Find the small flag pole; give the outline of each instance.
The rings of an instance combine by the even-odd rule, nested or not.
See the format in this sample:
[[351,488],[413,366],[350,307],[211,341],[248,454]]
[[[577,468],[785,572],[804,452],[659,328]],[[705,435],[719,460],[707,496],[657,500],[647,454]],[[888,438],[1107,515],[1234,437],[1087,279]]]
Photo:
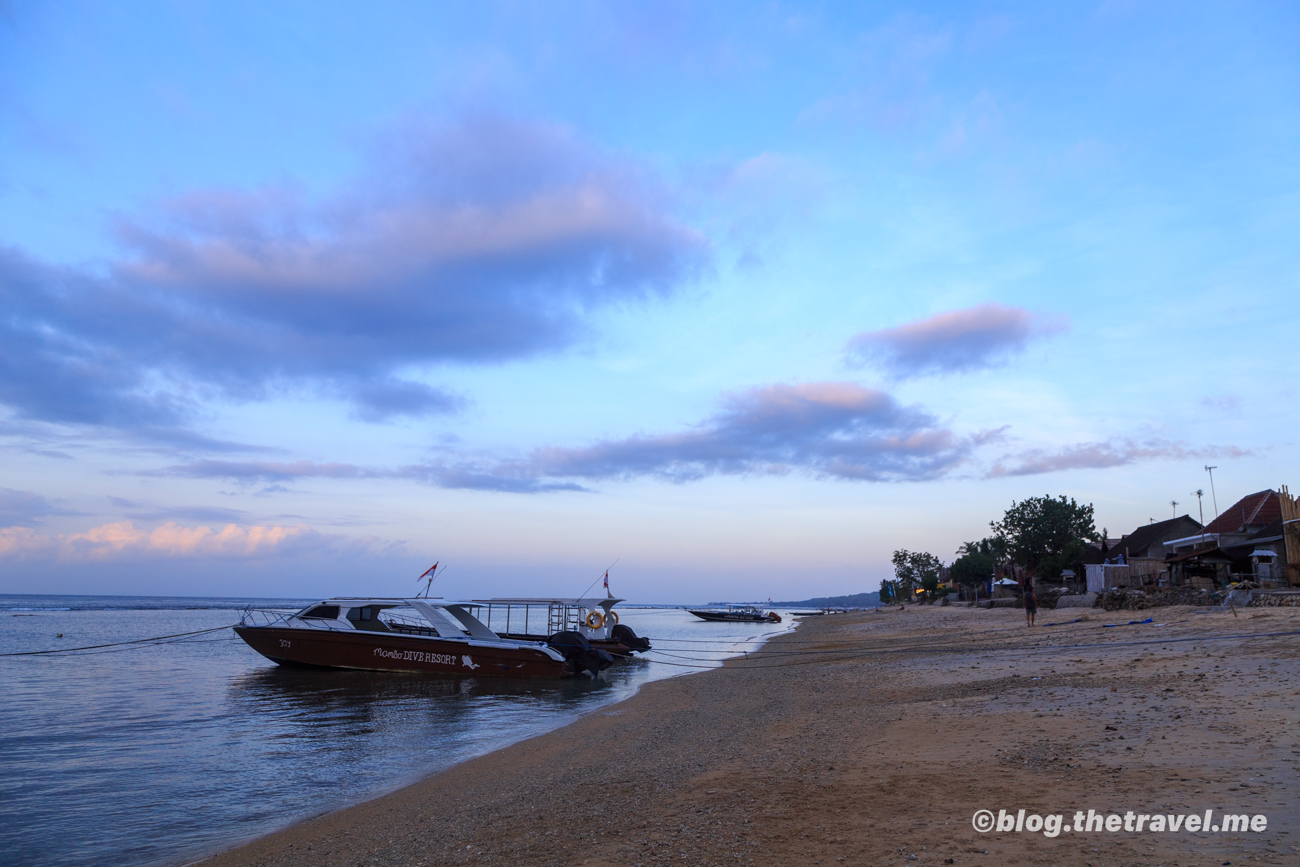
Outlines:
[[[580,593],[578,598],[583,598],[588,591],[602,578],[599,575],[581,594]],[[606,588],[608,593],[608,571],[622,559],[618,557],[605,571]]]
[[428,576],[425,590],[423,594],[424,598],[428,598],[432,582],[436,576],[440,560],[418,577],[417,582]]

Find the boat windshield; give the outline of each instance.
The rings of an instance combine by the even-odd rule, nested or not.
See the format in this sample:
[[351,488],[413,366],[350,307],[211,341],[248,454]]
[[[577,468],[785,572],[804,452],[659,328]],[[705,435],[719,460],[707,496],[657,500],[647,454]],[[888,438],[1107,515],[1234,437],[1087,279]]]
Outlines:
[[[443,634],[421,613],[409,606],[404,605],[383,610],[379,620],[389,631],[401,634],[437,637]],[[447,631],[448,635],[453,634],[463,634],[463,629],[454,633]]]

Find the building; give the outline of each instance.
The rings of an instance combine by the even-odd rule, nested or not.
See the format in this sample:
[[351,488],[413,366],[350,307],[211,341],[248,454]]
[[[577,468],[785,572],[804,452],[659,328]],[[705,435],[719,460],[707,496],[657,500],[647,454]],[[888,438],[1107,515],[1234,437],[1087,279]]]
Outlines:
[[[1287,549],[1283,510],[1295,511],[1295,500],[1283,489],[1282,493],[1271,489],[1250,494],[1233,504],[1200,531],[1164,542],[1165,554],[1164,562],[1172,584],[1211,588],[1235,581],[1254,580],[1265,586],[1289,586]],[[1292,556],[1300,555],[1297,549]]]
[[1107,540],[1107,550],[1091,549],[1081,561],[1082,571],[1086,576],[1086,589],[1090,592],[1099,592],[1118,586],[1147,586],[1169,584],[1166,547],[1166,542],[1202,532],[1200,523],[1188,515],[1142,526],[1116,540]]

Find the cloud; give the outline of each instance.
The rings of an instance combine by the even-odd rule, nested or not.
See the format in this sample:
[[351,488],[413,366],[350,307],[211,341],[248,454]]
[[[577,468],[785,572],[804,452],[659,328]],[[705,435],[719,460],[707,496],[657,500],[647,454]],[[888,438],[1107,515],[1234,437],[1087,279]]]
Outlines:
[[27,525],[40,522],[46,516],[72,515],[77,514],[53,503],[45,497],[31,491],[24,491],[7,488],[0,488],[0,526]]
[[143,509],[138,504],[132,507],[132,518],[149,522],[178,520],[200,522],[204,521],[234,523],[241,521],[247,517],[247,513],[241,510],[219,507],[204,506],[190,507],[169,507],[150,509]]
[[679,483],[712,475],[781,474],[798,471],[829,478],[872,481],[906,481],[936,478],[966,460],[970,446],[920,409],[902,406],[890,395],[851,383],[827,382],[795,385],[777,384],[726,396],[720,412],[692,430],[660,435],[641,435],[579,448],[537,448],[527,460],[501,463],[482,475],[486,486],[498,479],[525,480],[545,479],[617,480],[648,476]]
[[[565,490],[578,491],[585,490],[582,486],[570,483],[547,483],[536,479],[496,475],[465,464],[422,464],[393,469],[366,468],[350,464],[303,461],[288,463],[250,461],[246,462],[202,460],[151,471],[150,475],[227,479],[242,484],[281,482],[312,478],[355,479],[409,479],[444,488],[483,490],[523,493]],[[273,484],[263,492],[285,491],[289,489]]]
[[558,482],[542,480],[530,474],[533,470],[525,469],[521,472],[508,464],[501,464],[490,470],[462,463],[452,464],[428,464],[408,466],[396,472],[393,476],[417,480],[440,488],[512,493],[544,493],[562,491],[589,492],[588,488],[573,482]]
[[464,400],[420,380],[433,364],[495,363],[563,349],[582,339],[586,317],[595,308],[664,296],[701,273],[711,257],[707,239],[675,217],[665,188],[633,159],[600,151],[563,127],[479,116],[444,125],[414,119],[375,143],[371,169],[349,187],[317,202],[293,187],[196,190],[166,202],[153,213],[118,218],[114,232],[124,252],[102,276],[44,265],[11,248],[0,252],[0,400],[26,419],[163,431],[181,428],[210,396],[240,400],[261,399],[277,387],[304,388],[344,397],[366,421],[454,411]]
[[0,529],[0,558],[52,557],[64,561],[97,561],[172,558],[256,559],[324,551],[338,553],[357,552],[375,543],[373,539],[355,540],[335,535],[322,534],[306,526],[241,526],[229,524],[219,530],[207,526],[187,527],[169,521],[151,530],[137,528],[131,521],[103,524],[81,533],[55,535],[39,533],[29,528],[11,527]]
[[897,379],[934,374],[963,372],[989,368],[1004,362],[1008,357],[1024,350],[1031,341],[1066,329],[1065,322],[1047,319],[1024,309],[989,303],[968,309],[947,312],[894,328],[862,333],[851,339],[846,348],[849,359],[857,363],[876,362]]
[[828,478],[871,481],[910,481],[937,478],[966,461],[973,447],[1000,438],[1001,430],[960,438],[920,408],[902,406],[890,395],[852,383],[830,382],[793,385],[776,384],[725,396],[719,413],[692,429],[677,433],[635,436],[579,448],[553,447],[536,449],[524,458],[482,462],[461,457],[392,469],[374,469],[347,464],[199,461],[158,470],[155,474],[226,478],[246,483],[280,481],[312,477],[409,479],[444,488],[523,493],[590,490],[583,482],[651,477],[683,483],[713,475],[784,474],[797,471]]
[[416,417],[436,413],[449,413],[462,408],[465,401],[440,389],[436,389],[421,383],[388,378],[380,381],[358,383],[351,390],[350,396],[354,404],[354,415],[364,421],[379,422],[402,416]]
[[1190,448],[1179,443],[1157,440],[1140,443],[1125,439],[1106,442],[1079,443],[1054,451],[1031,449],[1014,456],[1004,456],[987,474],[992,477],[1033,475],[1072,469],[1098,469],[1111,468],[1149,460],[1174,460],[1211,458],[1223,456],[1238,457],[1250,454],[1249,450],[1231,446],[1225,447]]
[[391,472],[369,469],[346,463],[319,463],[304,460],[292,462],[202,460],[154,471],[149,475],[176,476],[195,478],[222,478],[244,483],[263,482],[281,482],[307,478],[374,478],[392,476]]

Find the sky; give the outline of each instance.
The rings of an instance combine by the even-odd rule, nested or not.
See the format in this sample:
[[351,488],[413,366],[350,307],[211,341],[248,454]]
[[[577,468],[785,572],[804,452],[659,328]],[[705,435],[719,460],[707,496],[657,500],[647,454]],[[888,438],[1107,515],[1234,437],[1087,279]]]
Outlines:
[[1249,492],[1300,482],[1295,445],[1297,299],[1300,288],[1300,9],[1290,3],[617,3],[39,2],[0,1],[0,593],[310,596],[414,593],[419,573],[440,562],[435,596],[576,596],[608,571],[614,594],[646,603],[802,598],[876,590],[895,549],[926,550],[949,562],[1017,500],[1053,494],[1088,502],[1112,537],[1178,513],[1207,518]]

